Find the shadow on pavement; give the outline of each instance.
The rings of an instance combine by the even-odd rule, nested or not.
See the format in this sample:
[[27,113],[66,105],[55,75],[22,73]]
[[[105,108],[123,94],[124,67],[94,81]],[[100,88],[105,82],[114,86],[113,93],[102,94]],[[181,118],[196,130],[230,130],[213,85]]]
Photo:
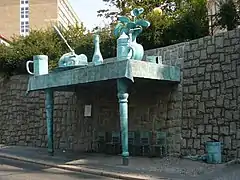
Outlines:
[[0,158],[0,178],[6,176],[12,175],[17,176],[26,174],[31,175],[31,174],[35,175],[36,174],[43,174],[46,176],[51,174],[52,175],[64,175],[64,176],[77,178],[90,179],[96,178],[97,179],[106,179],[106,177],[96,176],[86,174],[72,171],[63,170],[49,167],[45,166],[28,163],[23,162],[15,160],[11,160],[2,158]]

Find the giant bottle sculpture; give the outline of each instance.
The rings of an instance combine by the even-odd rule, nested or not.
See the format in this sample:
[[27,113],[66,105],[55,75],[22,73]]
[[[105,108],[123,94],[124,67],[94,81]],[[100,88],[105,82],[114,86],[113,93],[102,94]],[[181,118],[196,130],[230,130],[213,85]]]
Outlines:
[[103,63],[103,59],[100,49],[100,40],[99,35],[95,35],[94,38],[94,48],[95,46],[94,53],[92,58],[92,62],[95,64],[93,65],[98,65]]

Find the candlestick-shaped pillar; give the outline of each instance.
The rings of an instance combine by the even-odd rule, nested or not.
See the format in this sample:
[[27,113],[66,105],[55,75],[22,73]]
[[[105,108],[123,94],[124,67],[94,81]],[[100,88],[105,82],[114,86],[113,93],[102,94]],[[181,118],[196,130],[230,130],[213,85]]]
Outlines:
[[95,35],[94,38],[94,47],[95,47],[93,56],[92,61],[94,64],[94,65],[98,65],[103,63],[103,59],[100,49],[100,40],[99,35]]
[[45,104],[46,112],[47,129],[47,137],[48,137],[47,141],[48,147],[48,151],[49,155],[53,155],[54,154],[54,150],[53,133],[53,106],[54,102],[53,91],[52,89],[47,89],[45,90],[46,96]]
[[126,79],[118,79],[117,82],[118,93],[119,107],[120,118],[121,132],[122,150],[122,155],[123,165],[127,165],[129,164],[129,160],[128,143],[128,97],[129,95],[127,91],[128,85],[128,83]]

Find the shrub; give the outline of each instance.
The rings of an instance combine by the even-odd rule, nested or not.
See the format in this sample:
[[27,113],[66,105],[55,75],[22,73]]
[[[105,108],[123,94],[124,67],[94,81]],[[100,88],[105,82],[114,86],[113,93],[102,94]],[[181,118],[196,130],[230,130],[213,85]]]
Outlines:
[[[206,0],[190,0],[185,3],[182,3],[180,8],[173,12],[157,13],[153,11],[146,15],[146,19],[151,22],[151,26],[145,30],[140,35],[137,41],[143,45],[145,49],[151,49],[190,40],[208,35],[208,21],[206,5]],[[53,29],[52,27],[51,29],[39,30],[32,30],[29,36],[25,37],[14,37],[10,46],[0,45],[0,72],[5,75],[24,74],[26,73],[25,64],[27,60],[31,60],[34,55],[41,54],[45,54],[49,56],[49,62],[50,68],[56,67],[59,59],[63,54],[69,52],[68,48]],[[87,32],[83,25],[70,26],[68,30],[63,31],[63,34],[72,48],[74,49],[77,54],[86,54],[89,61],[91,61],[94,49],[93,38],[93,32]],[[103,58],[107,58],[116,56],[116,39],[112,34],[113,27],[100,29],[96,33],[100,33],[100,47]]]

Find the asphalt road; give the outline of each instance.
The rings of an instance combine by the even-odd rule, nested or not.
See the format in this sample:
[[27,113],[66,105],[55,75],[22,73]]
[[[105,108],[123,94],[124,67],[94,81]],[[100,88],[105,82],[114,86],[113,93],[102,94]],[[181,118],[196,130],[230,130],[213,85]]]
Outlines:
[[99,179],[99,180],[103,179],[108,180],[113,180],[113,179],[105,177],[99,176],[95,176],[82,173],[74,172],[55,168],[51,168],[39,165],[27,163],[19,161],[0,158],[0,180],[56,180],[75,180],[88,179],[95,180]]

